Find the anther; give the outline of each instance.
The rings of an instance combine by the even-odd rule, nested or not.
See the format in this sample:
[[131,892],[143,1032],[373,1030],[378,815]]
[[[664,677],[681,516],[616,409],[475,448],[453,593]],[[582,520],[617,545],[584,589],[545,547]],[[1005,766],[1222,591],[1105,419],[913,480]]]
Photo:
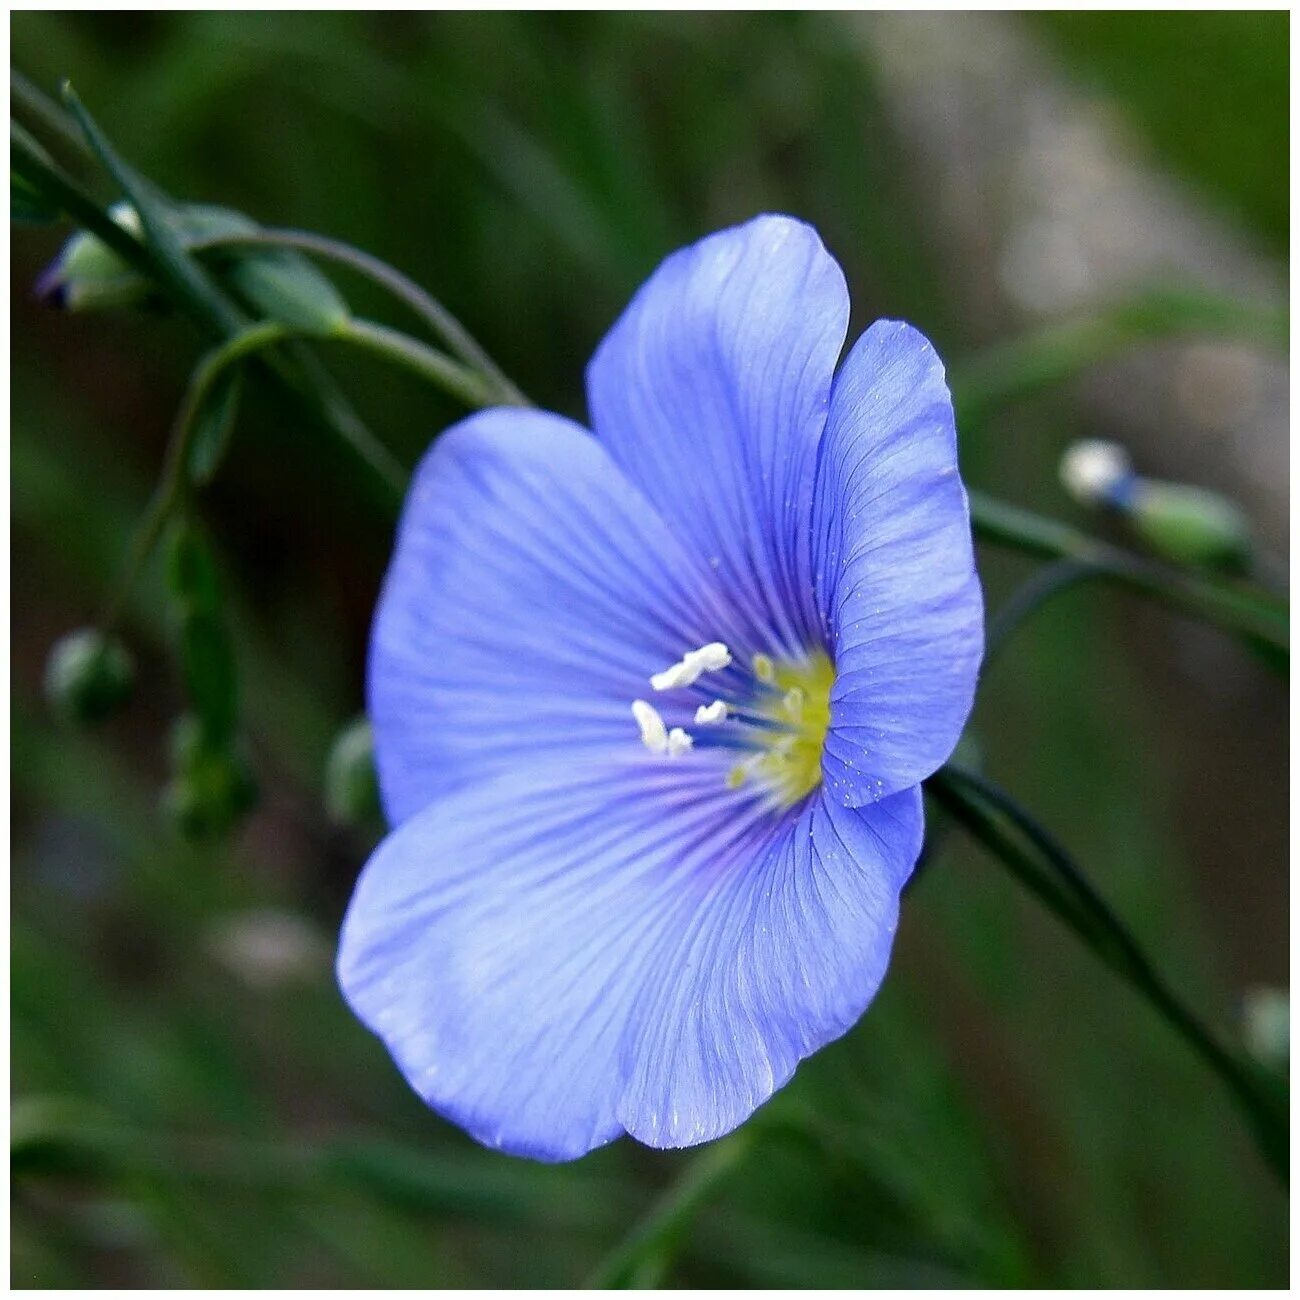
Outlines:
[[661,754],[669,752],[670,738],[663,720],[655,708],[647,702],[638,699],[632,702],[631,708],[640,730],[640,740],[651,752]]
[[687,653],[682,660],[663,671],[652,676],[649,680],[654,690],[662,691],[693,685],[704,672],[716,671],[726,667],[733,661],[727,646],[715,641]]
[[728,715],[728,709],[726,703],[721,700],[715,700],[712,704],[698,707],[694,716],[695,725],[715,725],[724,722]]
[[668,732],[666,742],[667,753],[670,758],[678,757],[690,750],[693,745],[693,738],[680,727],[675,727]]

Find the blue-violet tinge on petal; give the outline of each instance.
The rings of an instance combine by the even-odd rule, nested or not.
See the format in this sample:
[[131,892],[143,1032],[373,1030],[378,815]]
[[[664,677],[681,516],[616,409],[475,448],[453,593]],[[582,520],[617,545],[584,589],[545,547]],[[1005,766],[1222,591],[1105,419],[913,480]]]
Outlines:
[[788,217],[763,216],[675,253],[651,276],[597,350],[586,375],[593,433],[557,415],[517,408],[487,409],[444,433],[423,460],[411,488],[374,623],[367,684],[382,794],[392,829],[363,871],[344,924],[337,971],[346,997],[428,1104],[489,1146],[549,1161],[573,1158],[626,1132],[655,1147],[689,1146],[731,1131],[789,1079],[800,1060],[849,1029],[872,1000],[888,964],[900,897],[923,840],[920,783],[949,757],[970,711],[983,644],[981,601],[944,368],[928,342],[907,324],[878,320],[836,369],[850,314],[844,277],[812,228]]

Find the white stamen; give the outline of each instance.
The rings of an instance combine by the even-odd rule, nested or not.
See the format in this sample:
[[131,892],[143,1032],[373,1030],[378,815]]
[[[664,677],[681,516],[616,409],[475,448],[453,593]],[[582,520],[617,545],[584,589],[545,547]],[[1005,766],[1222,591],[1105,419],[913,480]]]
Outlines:
[[686,654],[681,661],[654,675],[649,680],[654,690],[661,691],[693,685],[703,673],[720,670],[733,662],[727,646],[714,641]]
[[662,754],[668,752],[670,747],[670,738],[663,719],[654,707],[645,701],[637,699],[632,702],[631,709],[640,729],[640,740],[653,753]]
[[794,687],[786,693],[783,699],[783,706],[786,713],[793,721],[797,722],[801,720],[805,701],[805,693],[800,687]]
[[691,736],[681,728],[675,727],[668,732],[667,739],[667,753],[670,758],[678,757],[690,750],[694,744]]
[[728,714],[727,704],[721,700],[715,700],[711,705],[698,707],[694,716],[695,725],[715,725],[724,722]]

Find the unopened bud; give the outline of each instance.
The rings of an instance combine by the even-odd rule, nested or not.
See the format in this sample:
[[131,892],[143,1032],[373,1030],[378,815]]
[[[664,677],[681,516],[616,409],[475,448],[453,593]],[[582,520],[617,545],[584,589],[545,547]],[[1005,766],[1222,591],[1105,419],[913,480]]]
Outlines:
[[1214,492],[1182,484],[1139,479],[1134,483],[1126,511],[1133,527],[1152,551],[1177,564],[1240,568],[1249,560],[1251,549],[1249,522],[1242,511],[1230,501]]
[[[70,238],[54,261],[37,280],[36,294],[44,301],[71,311],[95,310],[134,305],[149,297],[150,283],[97,236],[83,230]],[[115,223],[132,235],[139,236],[141,228],[138,215],[128,203],[117,203],[108,211]]]
[[188,840],[212,840],[222,838],[252,809],[257,799],[257,786],[250,765],[240,750],[232,744],[212,741],[198,717],[186,714],[175,723],[171,739],[171,759],[175,775],[163,792],[162,809]]
[[1074,443],[1062,457],[1059,470],[1061,480],[1067,491],[1081,504],[1088,506],[1120,504],[1125,489],[1134,478],[1132,465],[1126,450],[1120,444],[1102,440],[1090,439]]
[[331,281],[305,258],[295,253],[245,253],[228,269],[227,278],[238,294],[263,316],[296,329],[323,335],[333,334],[350,319],[350,312],[347,304]]
[[361,716],[341,731],[332,745],[326,766],[324,795],[327,812],[334,821],[344,825],[362,826],[376,822],[380,816],[380,803],[374,753],[373,733],[369,721]]
[[134,669],[130,654],[119,640],[93,628],[84,628],[66,635],[54,645],[47,660],[45,675],[45,690],[48,702],[55,713],[65,721],[84,724],[98,722],[116,711],[130,696],[134,681]]
[[1134,471],[1127,451],[1119,444],[1101,440],[1085,440],[1072,445],[1062,458],[1059,475],[1068,492],[1084,506],[1107,508],[1122,515],[1130,527],[1151,551],[1174,564],[1244,569],[1251,556],[1249,521],[1238,507],[1220,494],[1193,486],[1139,477]]

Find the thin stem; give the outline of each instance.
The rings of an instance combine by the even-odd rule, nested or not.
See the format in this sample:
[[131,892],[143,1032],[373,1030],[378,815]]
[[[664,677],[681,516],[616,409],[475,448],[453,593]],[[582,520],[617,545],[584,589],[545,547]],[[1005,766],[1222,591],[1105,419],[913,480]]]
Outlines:
[[1289,618],[1285,604],[1262,594],[1221,585],[1168,568],[1091,537],[1067,525],[1008,504],[975,490],[969,493],[973,528],[979,537],[1043,558],[1069,558],[1124,586],[1234,632],[1245,634],[1276,650],[1287,651],[1289,643]]
[[71,219],[94,235],[132,266],[154,280],[160,279],[157,263],[147,247],[111,218],[98,202],[49,157],[46,152],[21,125],[11,120],[11,166]]
[[431,348],[392,328],[370,321],[352,319],[339,327],[331,337],[357,346],[385,357],[442,388],[471,408],[482,408],[493,404],[496,395],[480,375]]
[[[11,165],[80,226],[96,236],[132,266],[161,287],[167,283],[153,250],[114,222],[98,202],[56,165],[39,145],[17,124],[11,122]],[[275,378],[325,428],[353,450],[377,473],[397,503],[404,494],[407,476],[347,402],[315,358],[292,367],[282,359],[270,355],[262,359]],[[201,304],[187,300],[179,303],[204,330],[219,338],[231,338],[239,331],[218,319]]]
[[586,1284],[586,1289],[654,1289],[660,1286],[696,1214],[732,1174],[754,1145],[753,1134],[741,1131],[715,1144],[692,1162],[681,1177],[617,1247],[594,1269]]
[[168,203],[156,190],[121,159],[98,125],[81,103],[69,84],[64,82],[62,97],[84,132],[88,144],[137,213],[147,242],[155,257],[155,273],[174,296],[216,332],[228,335],[242,328],[245,318],[212,283],[193,259],[189,257],[169,220]]
[[1015,631],[1051,598],[1086,579],[1098,576],[1102,572],[1091,563],[1071,558],[1063,558],[1042,566],[1012,594],[989,623],[986,631],[984,656],[981,677],[986,674],[991,663],[1001,652]]
[[[928,780],[927,789],[991,854],[1007,865],[1063,920],[1106,965],[1142,994],[1225,1085],[1244,1114],[1264,1158],[1284,1182],[1287,1175],[1287,1111],[1256,1073],[1225,1047],[1204,1026],[1157,973],[1137,941],[1059,842],[1009,795],[973,772],[949,764]],[[1028,854],[1003,823],[1008,823],[1028,842],[1033,852]]]
[[[410,478],[408,472],[360,417],[331,374],[312,350],[301,342],[289,341],[285,349],[294,359],[294,382],[301,383],[304,398],[319,406],[322,419],[376,476],[382,483],[392,501],[400,505]],[[298,370],[305,376],[305,382],[297,379]]]
[[198,426],[197,416],[216,382],[229,366],[256,352],[280,342],[291,335],[291,329],[276,322],[266,322],[247,329],[207,355],[195,371],[175,420],[165,455],[162,474],[132,543],[122,575],[107,607],[103,622],[106,628],[113,627],[142,568],[183,496],[186,485],[186,469],[194,434]]
[[347,243],[310,232],[287,229],[264,229],[257,231],[192,240],[186,244],[190,251],[199,253],[227,248],[256,247],[290,248],[317,255],[350,267],[385,288],[395,297],[403,302],[439,336],[449,349],[470,367],[481,372],[495,384],[506,404],[529,405],[522,394],[451,312],[418,284],[378,258]]
[[[248,327],[208,354],[196,368],[176,419],[168,446],[160,481],[132,545],[122,577],[105,613],[105,627],[114,626],[126,595],[186,490],[188,464],[199,415],[217,382],[227,370],[252,356],[296,338],[329,339],[359,346],[402,366],[474,407],[490,404],[491,398],[478,376],[431,348],[389,328],[364,320],[350,319],[326,336],[278,322],[264,322]],[[405,469],[361,426],[342,419],[338,425],[341,434],[374,471],[400,495],[408,479]]]
[[72,119],[41,90],[17,69],[11,67],[10,82],[11,99],[44,129],[82,157],[87,156],[88,150],[85,142]]

